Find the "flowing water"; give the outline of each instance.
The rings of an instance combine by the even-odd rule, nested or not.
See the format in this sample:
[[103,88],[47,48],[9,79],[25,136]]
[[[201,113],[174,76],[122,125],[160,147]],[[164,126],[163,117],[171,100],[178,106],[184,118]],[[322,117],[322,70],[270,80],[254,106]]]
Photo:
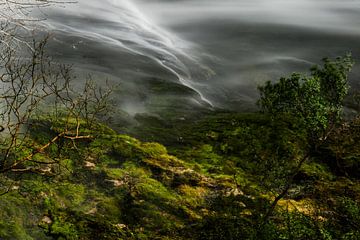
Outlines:
[[[186,0],[80,0],[76,3],[70,3],[44,10],[47,20],[42,23],[46,29],[53,32],[49,47],[51,54],[63,62],[73,64],[76,71],[81,77],[89,73],[102,85],[106,78],[112,83],[120,84],[116,93],[119,108],[131,114],[147,112],[153,113],[194,111],[216,107],[237,110],[253,109],[257,96],[256,86],[267,80],[275,80],[294,71],[305,71],[312,65],[320,62],[322,57],[334,57],[351,51],[355,59],[360,59],[360,0]],[[360,67],[356,67],[351,77],[351,83],[354,89],[359,88]]]

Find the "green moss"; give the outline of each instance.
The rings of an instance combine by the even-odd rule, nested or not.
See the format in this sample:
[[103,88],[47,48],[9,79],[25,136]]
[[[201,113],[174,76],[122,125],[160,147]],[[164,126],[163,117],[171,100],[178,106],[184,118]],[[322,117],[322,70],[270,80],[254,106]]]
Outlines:
[[209,190],[203,187],[194,187],[187,185],[182,185],[178,187],[178,190],[182,197],[182,201],[184,201],[186,205],[193,207],[199,207],[204,206],[205,202],[205,198],[209,191]]
[[167,149],[162,145],[158,143],[145,143],[141,145],[141,150],[150,157],[154,158],[158,158],[164,156],[162,155],[167,155]]
[[32,240],[33,238],[27,234],[26,230],[24,229],[22,225],[14,221],[8,221],[4,220],[6,221],[0,221],[0,236],[4,239],[17,239]]
[[137,189],[138,189],[142,197],[151,202],[155,203],[160,202],[165,205],[171,205],[177,202],[178,198],[174,192],[170,191],[164,186],[159,182],[155,180],[150,178],[145,178],[147,179],[142,179],[142,181],[137,185]]
[[[154,140],[160,139],[165,145],[155,142],[144,142],[126,135],[118,134],[102,125],[96,125],[97,132],[91,140],[75,142],[65,141],[62,152],[56,144],[33,158],[38,161],[59,161],[51,167],[55,174],[41,176],[30,172],[20,176],[8,174],[7,179],[1,179],[5,189],[8,181],[16,186],[15,190],[0,197],[0,237],[6,239],[171,239],[246,239],[255,236],[257,224],[270,204],[275,192],[283,189],[281,184],[270,193],[268,186],[278,175],[264,177],[264,173],[269,170],[281,173],[292,168],[285,168],[293,155],[300,155],[302,145],[296,142],[291,134],[293,126],[286,121],[271,124],[268,117],[260,114],[239,114],[222,112],[189,121],[178,119],[167,123],[156,118],[147,119],[154,125],[151,131],[145,128]],[[269,235],[272,239],[287,238],[286,225],[289,220],[294,228],[294,239],[314,236],[318,233],[335,238],[339,236],[357,236],[350,225],[358,223],[358,202],[360,198],[360,188],[357,180],[337,176],[322,159],[312,155],[311,161],[305,163],[297,176],[295,180],[285,202],[296,203],[308,198],[313,204],[321,203],[318,211],[341,211],[346,214],[348,223],[346,231],[337,228],[340,224],[327,216],[322,216],[321,222],[301,213],[287,215],[285,207],[277,208],[270,221],[264,225],[264,231],[254,239],[263,239]],[[42,122],[33,136],[37,146],[44,143],[61,129],[61,118],[49,131],[49,122]],[[28,145],[17,154],[23,156],[32,152]],[[336,196],[348,195],[348,199],[340,199]],[[84,129],[83,133],[90,133],[90,129]]]
[[85,195],[86,193],[86,189],[84,185],[79,184],[65,183],[57,187],[55,191],[57,192],[56,194],[60,199],[57,201],[64,201],[65,205],[67,206],[71,206],[74,208],[82,207],[81,206],[86,199]]
[[6,195],[1,196],[0,207],[1,208],[0,215],[0,237],[4,239],[42,239],[47,239],[42,230],[35,227],[40,217],[41,209],[35,208],[33,202],[29,199],[23,197],[15,192],[11,192]]
[[51,226],[51,235],[56,236],[58,236],[58,239],[67,239],[72,240],[79,239],[79,234],[77,230],[75,225],[69,222],[64,222],[63,219],[59,218],[57,220],[56,218],[54,222]]
[[181,157],[188,161],[197,163],[202,164],[207,164],[212,166],[221,165],[223,158],[223,157],[219,155],[214,151],[214,147],[212,145],[208,144],[204,144],[198,147],[194,147],[190,149],[187,149],[186,152],[182,153]]
[[302,169],[301,170],[307,177],[315,179],[324,180],[333,180],[336,178],[335,177],[331,172],[328,166],[325,165],[317,162],[311,161],[313,162],[306,162],[306,163],[302,165]]

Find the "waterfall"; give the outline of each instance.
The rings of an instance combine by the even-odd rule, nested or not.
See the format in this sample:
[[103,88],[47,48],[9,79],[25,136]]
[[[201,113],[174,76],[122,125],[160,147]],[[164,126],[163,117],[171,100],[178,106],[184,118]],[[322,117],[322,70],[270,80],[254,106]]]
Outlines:
[[[254,109],[257,96],[256,86],[267,80],[275,80],[292,72],[303,72],[308,70],[311,65],[319,63],[322,57],[335,57],[352,51],[355,60],[359,59],[360,51],[358,44],[360,37],[360,2],[350,0],[250,0],[80,0],[78,2],[53,6],[42,11],[47,20],[40,23],[46,30],[51,32],[50,53],[63,62],[73,64],[78,72],[91,72],[99,79],[107,78],[121,85],[122,92],[118,94],[120,106],[129,113],[146,112],[154,108],[168,110],[175,107],[186,108],[196,107],[208,108],[212,106],[238,110]],[[360,88],[360,84],[354,80],[360,76],[360,67],[355,66],[351,80],[353,89]]]
[[[109,64],[101,68],[112,68],[107,73],[114,75],[118,68],[123,68],[123,72],[116,75],[126,74],[138,76],[145,75],[154,77],[158,74],[167,81],[173,81],[190,89],[199,96],[192,100],[200,105],[212,106],[211,101],[205,97],[200,88],[205,85],[193,81],[193,74],[201,76],[205,79],[212,74],[210,69],[205,66],[193,53],[191,44],[157,26],[141,13],[133,2],[125,0],[81,0],[77,3],[71,4],[65,4],[60,9],[58,5],[46,10],[47,20],[41,23],[43,27],[54,34],[54,41],[64,44],[71,44],[72,51],[84,55],[93,54],[109,63],[107,51],[118,52],[113,61],[117,63],[119,59],[127,61],[123,66],[115,66],[123,63]],[[73,60],[74,53],[65,55],[60,47],[56,46],[54,51],[71,63],[89,65],[85,68],[90,68],[95,63],[88,63],[83,59],[79,60],[77,55]],[[158,73],[145,70],[148,68],[147,63],[152,65],[156,69],[160,69]],[[106,45],[107,50],[96,53],[94,48]],[[125,80],[126,84],[131,85],[134,78]],[[125,54],[130,59],[124,59]]]

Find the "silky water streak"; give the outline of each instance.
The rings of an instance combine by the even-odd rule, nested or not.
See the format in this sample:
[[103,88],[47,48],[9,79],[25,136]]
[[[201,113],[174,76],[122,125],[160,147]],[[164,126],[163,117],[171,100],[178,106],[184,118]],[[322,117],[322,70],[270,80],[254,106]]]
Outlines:
[[[96,75],[100,75],[120,84],[122,97],[119,104],[125,111],[133,113],[148,111],[149,106],[156,106],[165,109],[168,102],[179,102],[184,101],[184,106],[189,103],[206,108],[212,108],[213,104],[202,92],[202,88],[207,88],[206,81],[213,73],[209,68],[204,65],[196,55],[196,46],[155,25],[139,11],[136,5],[130,1],[124,0],[81,0],[76,3],[62,5],[62,7],[56,6],[45,11],[47,20],[42,23],[43,27],[52,33],[52,37],[50,44],[50,52],[63,62],[72,64],[80,72],[88,71]],[[194,76],[204,79],[200,83],[194,80]],[[165,89],[159,91],[160,87]]]

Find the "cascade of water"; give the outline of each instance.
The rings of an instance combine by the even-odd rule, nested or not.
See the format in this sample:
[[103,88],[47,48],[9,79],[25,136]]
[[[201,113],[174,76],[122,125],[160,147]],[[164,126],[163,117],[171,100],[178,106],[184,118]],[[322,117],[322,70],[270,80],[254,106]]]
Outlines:
[[[81,0],[76,4],[72,4],[63,8],[56,7],[48,12],[48,20],[43,23],[48,30],[53,31],[60,31],[67,34],[91,40],[103,44],[105,43],[137,57],[149,59],[160,66],[165,71],[174,76],[179,83],[195,91],[199,96],[202,102],[212,106],[212,102],[204,96],[201,91],[192,80],[192,68],[202,69],[203,72],[210,72],[196,57],[190,55],[191,48],[188,43],[182,40],[151,23],[137,8],[131,1],[125,0]],[[79,44],[75,44],[72,48],[77,49]],[[73,22],[65,18],[74,19]]]
[[[173,108],[172,104],[182,101],[187,108],[187,101],[196,105],[206,107],[210,105],[239,110],[253,108],[257,97],[256,85],[267,80],[275,80],[294,71],[300,72],[307,71],[312,64],[319,63],[322,57],[335,57],[351,51],[358,60],[360,55],[358,44],[360,37],[360,2],[352,0],[236,0],[80,0],[75,4],[66,4],[62,7],[56,6],[45,11],[49,18],[43,23],[47,29],[54,32],[53,41],[60,44],[53,46],[54,53],[59,57],[83,70],[105,73],[119,82],[128,94],[124,97],[132,103],[128,104],[134,113],[145,111],[150,105]],[[353,72],[353,79],[360,75],[360,67],[356,66]],[[360,84],[352,80],[355,86]]]

